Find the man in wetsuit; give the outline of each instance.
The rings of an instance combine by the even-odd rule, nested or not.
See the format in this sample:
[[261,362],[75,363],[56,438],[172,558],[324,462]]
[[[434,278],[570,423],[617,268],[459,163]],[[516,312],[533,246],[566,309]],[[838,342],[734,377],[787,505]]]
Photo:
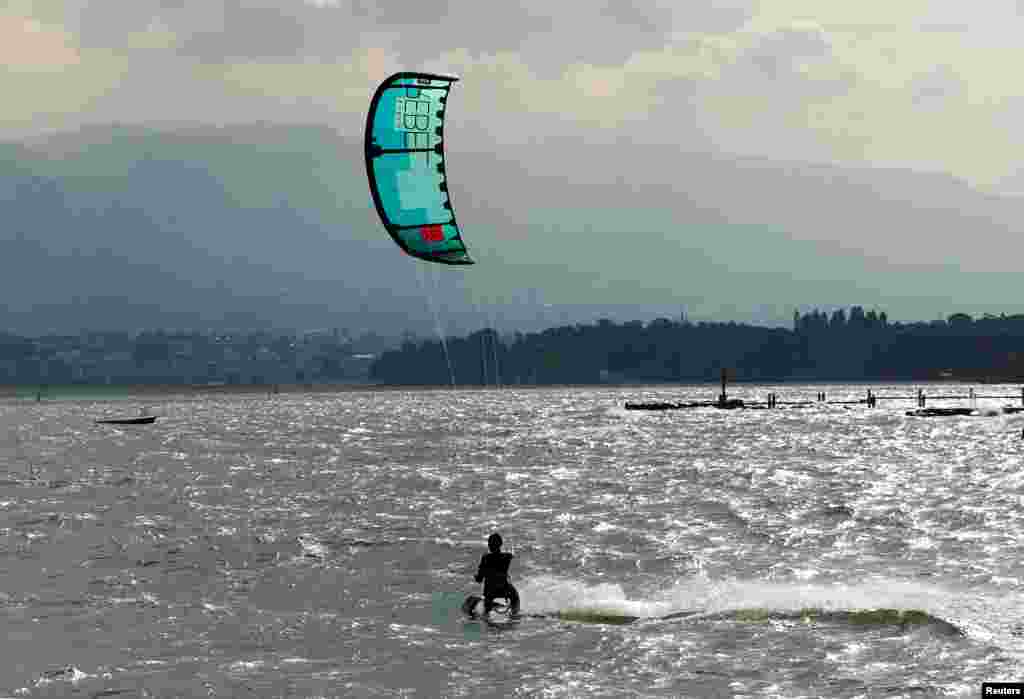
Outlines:
[[498,533],[492,533],[488,539],[488,547],[490,552],[482,556],[475,580],[484,583],[484,608],[485,614],[490,612],[494,606],[494,598],[503,598],[508,600],[509,612],[511,616],[519,613],[519,598],[517,590],[510,582],[508,576],[508,571],[513,555],[501,552],[502,538]]

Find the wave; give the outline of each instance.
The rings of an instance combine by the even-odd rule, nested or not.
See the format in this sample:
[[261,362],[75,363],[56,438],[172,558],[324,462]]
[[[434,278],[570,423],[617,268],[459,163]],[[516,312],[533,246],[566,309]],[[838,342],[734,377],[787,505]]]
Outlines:
[[810,608],[792,611],[752,608],[713,613],[693,615],[701,619],[716,620],[733,620],[743,622],[765,622],[772,621],[795,622],[806,624],[822,624],[845,625],[856,627],[878,627],[897,626],[904,630],[915,627],[927,627],[951,636],[966,637],[966,633],[954,623],[919,609],[873,608],[847,610]]
[[729,621],[742,623],[787,622],[809,625],[841,625],[856,628],[898,627],[902,630],[925,628],[948,636],[965,637],[967,632],[929,606],[929,601],[937,602],[941,591],[913,583],[898,581],[876,581],[860,584],[813,585],[758,581],[714,581],[701,577],[690,579],[648,597],[630,598],[620,585],[606,583],[594,585],[546,576],[527,580],[520,589],[524,614],[573,622],[621,625],[642,622],[686,621],[691,624]]
[[786,611],[752,608],[709,613],[699,610],[678,611],[657,617],[644,617],[627,614],[620,610],[593,607],[589,608],[568,608],[545,614],[523,614],[529,617],[556,619],[569,622],[614,625],[628,625],[642,620],[663,621],[686,619],[696,622],[705,621],[734,621],[744,623],[773,622],[789,622],[807,625],[844,625],[857,628],[899,627],[901,631],[926,627],[941,634],[961,638],[966,637],[966,633],[955,624],[923,610],[909,609],[889,609],[825,610],[811,608],[793,611]]

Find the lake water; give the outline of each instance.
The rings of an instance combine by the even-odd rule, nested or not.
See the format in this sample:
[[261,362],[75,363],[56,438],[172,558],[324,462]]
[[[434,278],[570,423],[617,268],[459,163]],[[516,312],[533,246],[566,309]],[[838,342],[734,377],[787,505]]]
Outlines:
[[[0,402],[0,617],[6,633],[0,656],[0,697],[238,697],[886,697],[979,696],[982,681],[1024,680],[1024,417],[987,410],[1012,401],[981,401],[982,416],[923,419],[903,415],[914,403],[880,400],[878,407],[823,405],[755,411],[690,410],[648,413],[623,410],[625,400],[713,399],[718,386],[691,387],[372,392]],[[465,618],[460,609],[489,533],[503,534],[525,615],[518,623],[492,623]],[[750,398],[776,390],[782,399],[861,398],[867,386],[743,386],[730,394]],[[99,416],[136,413],[145,404],[162,417],[152,426],[119,428],[93,424]],[[917,386],[872,387],[877,394],[912,395]],[[1019,395],[1019,387],[987,387],[981,392]]]

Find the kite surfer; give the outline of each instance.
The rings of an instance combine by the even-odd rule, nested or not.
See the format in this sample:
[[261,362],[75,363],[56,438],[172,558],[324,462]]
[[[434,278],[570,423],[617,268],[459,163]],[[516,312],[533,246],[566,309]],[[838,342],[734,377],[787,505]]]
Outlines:
[[475,576],[475,582],[484,582],[484,608],[485,614],[490,612],[495,605],[494,598],[502,598],[507,600],[510,616],[518,615],[519,609],[519,594],[508,578],[508,572],[513,554],[501,552],[502,538],[499,533],[492,533],[487,540],[489,552],[482,556],[478,570]]

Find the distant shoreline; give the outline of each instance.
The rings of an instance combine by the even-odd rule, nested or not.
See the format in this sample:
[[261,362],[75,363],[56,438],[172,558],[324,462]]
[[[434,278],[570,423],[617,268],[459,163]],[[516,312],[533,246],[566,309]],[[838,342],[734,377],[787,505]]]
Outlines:
[[[705,383],[693,383],[639,384],[601,384],[483,385],[467,385],[371,384],[289,384],[270,385],[236,384],[219,386],[199,385],[164,384],[91,385],[85,384],[57,385],[43,386],[42,398],[83,396],[110,397],[125,395],[230,395],[265,394],[275,395],[296,394],[420,391],[480,391],[500,389],[505,390],[533,390],[557,388],[633,388],[701,386]],[[9,398],[34,399],[41,388],[36,385],[0,385],[0,399]],[[705,385],[715,385],[713,381]]]
[[[677,382],[559,384],[445,385],[345,383],[263,385],[259,384],[233,384],[227,385],[137,384],[114,385],[100,384],[59,384],[42,386],[29,384],[0,385],[0,399],[35,400],[41,391],[41,400],[72,399],[96,399],[143,396],[256,395],[278,395],[340,393],[379,393],[409,391],[442,391],[477,392],[491,390],[540,390],[565,388],[659,390],[701,387],[718,387],[718,381],[693,380]],[[753,385],[879,385],[910,385],[1019,384],[1020,381],[991,379],[972,380],[955,378],[924,380],[902,379],[766,379],[760,380],[729,380],[729,388],[737,388]]]

